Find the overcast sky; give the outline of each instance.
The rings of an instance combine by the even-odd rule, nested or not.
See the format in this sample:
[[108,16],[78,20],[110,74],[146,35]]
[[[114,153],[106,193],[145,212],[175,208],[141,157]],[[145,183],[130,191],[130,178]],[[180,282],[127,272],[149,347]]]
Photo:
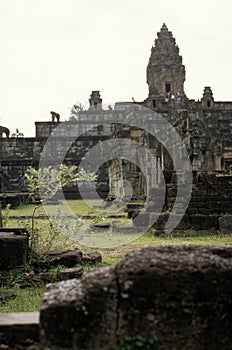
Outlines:
[[147,97],[146,70],[151,48],[158,32],[164,22],[173,33],[180,50],[186,70],[185,92],[189,98],[201,98],[204,86],[211,86],[216,101],[231,101],[232,71],[231,65],[232,51],[232,0],[197,0],[193,1],[183,0],[97,0],[0,0],[0,124],[9,127],[12,133],[17,128],[26,136],[34,136],[34,121],[51,121],[50,111],[59,112],[62,120],[68,118],[70,107],[77,101],[87,105],[91,90],[100,90],[103,102],[107,104],[119,101],[143,100]]

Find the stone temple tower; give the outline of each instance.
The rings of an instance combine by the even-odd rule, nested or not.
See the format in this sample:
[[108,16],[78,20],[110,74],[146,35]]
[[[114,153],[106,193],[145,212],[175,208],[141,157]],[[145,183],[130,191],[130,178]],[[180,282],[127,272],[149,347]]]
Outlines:
[[147,81],[149,88],[149,95],[148,100],[150,100],[151,107],[156,108],[157,106],[157,101],[163,96],[165,99],[176,96],[185,96],[184,90],[185,72],[185,68],[182,62],[182,58],[179,53],[179,49],[174,38],[173,37],[172,32],[168,30],[167,26],[164,23],[161,29],[157,34],[157,37],[155,41],[154,45],[151,50],[151,54],[147,68]]
[[100,95],[100,91],[96,90],[94,92],[93,90],[89,99],[90,109],[91,110],[97,110],[95,109],[101,110],[102,108],[102,100]]

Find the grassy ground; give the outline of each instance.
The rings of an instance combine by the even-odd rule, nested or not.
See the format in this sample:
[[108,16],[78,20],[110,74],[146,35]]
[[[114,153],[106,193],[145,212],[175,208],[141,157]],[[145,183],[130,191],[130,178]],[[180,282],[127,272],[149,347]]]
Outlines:
[[[218,232],[195,231],[191,230],[155,236],[150,233],[146,233],[136,239],[130,241],[129,243],[116,246],[114,249],[91,248],[80,244],[76,241],[71,240],[66,237],[61,237],[49,227],[49,222],[45,219],[39,219],[41,220],[36,220],[35,225],[39,230],[40,243],[45,244],[45,248],[47,249],[52,246],[58,246],[71,248],[78,247],[84,252],[88,252],[97,251],[101,253],[103,258],[103,263],[98,266],[99,267],[115,264],[116,262],[130,250],[142,247],[171,244],[193,244],[216,245],[225,246],[232,245],[232,236],[223,236],[218,234]],[[45,289],[45,285],[38,285],[27,288],[21,289],[16,279],[12,281],[10,286],[16,295],[14,299],[4,303],[0,303],[0,312],[38,311],[40,306],[41,296]],[[7,226],[12,227],[22,226],[26,221],[29,226],[31,225],[31,219],[27,220],[24,218],[20,220],[20,216],[28,216],[32,215],[35,206],[25,206],[12,210],[10,210],[9,215],[13,215],[18,217],[18,219],[12,219],[8,220]],[[94,210],[82,201],[68,201],[68,204],[74,212],[80,215],[92,214]],[[36,210],[36,214],[44,214],[44,207],[40,207]],[[9,290],[9,286],[1,290]],[[58,206],[54,206],[54,210],[57,210]],[[109,235],[115,235],[112,231]],[[99,232],[94,235],[98,236]],[[120,224],[123,223],[121,219]]]
[[[14,292],[15,296],[16,297],[6,302],[0,302],[0,312],[4,313],[5,312],[27,312],[38,311],[40,306],[41,301],[41,297],[45,290],[45,286],[40,286],[22,289],[16,286],[15,287],[10,289],[10,291]],[[1,291],[9,291],[9,288],[1,288]]]
[[[35,215],[42,215],[46,214],[46,211],[49,210],[49,212],[53,212],[54,214],[59,213],[63,214],[61,212],[65,210],[66,206],[68,206],[71,212],[72,212],[79,215],[96,214],[100,214],[98,213],[102,211],[98,207],[103,204],[103,201],[98,200],[90,200],[86,202],[82,200],[69,200],[65,201],[59,201],[60,205],[23,205],[14,209],[10,209],[10,210],[9,214],[15,216],[30,216],[32,215],[35,208],[36,207]],[[3,215],[5,213],[4,209],[3,211]]]
[[[112,249],[97,249],[103,255],[103,261],[111,265],[115,263],[130,250],[139,248],[144,247],[161,245],[174,244],[189,244],[212,245],[228,246],[232,245],[232,236],[224,236],[220,235],[216,232],[203,231],[199,231],[187,230],[189,231],[178,232],[170,234],[162,234],[159,236],[154,236],[150,233],[145,233],[139,238],[128,244]],[[85,247],[83,249],[87,250]]]
[[[115,264],[116,262],[130,250],[142,247],[171,244],[199,244],[227,246],[232,244],[232,237],[228,236],[221,236],[214,232],[198,232],[189,230],[184,232],[167,235],[163,234],[157,237],[155,237],[148,233],[144,234],[138,239],[128,244],[112,249],[97,249],[97,251],[101,253],[103,257],[103,263],[97,266],[98,267],[106,266]],[[38,285],[33,287],[22,289],[19,286],[16,281],[11,290],[16,293],[16,298],[5,303],[0,303],[0,312],[7,312],[38,311],[41,303],[41,297],[45,289],[45,285]],[[88,247],[80,247],[81,251],[88,252],[96,251],[96,249],[86,248]],[[3,290],[9,290],[9,288],[4,289]]]

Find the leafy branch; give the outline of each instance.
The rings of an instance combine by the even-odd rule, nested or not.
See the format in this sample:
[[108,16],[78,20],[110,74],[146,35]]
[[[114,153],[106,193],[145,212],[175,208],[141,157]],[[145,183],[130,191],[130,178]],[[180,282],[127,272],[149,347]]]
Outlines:
[[87,181],[95,181],[97,177],[94,173],[88,173],[82,168],[78,173],[78,167],[74,165],[70,166],[64,165],[66,164],[62,164],[57,168],[50,166],[37,169],[32,167],[28,167],[25,173],[25,177],[28,182],[28,190],[30,193],[33,200],[37,197],[41,197],[45,201],[54,196],[58,190],[62,189],[65,186],[72,182]]

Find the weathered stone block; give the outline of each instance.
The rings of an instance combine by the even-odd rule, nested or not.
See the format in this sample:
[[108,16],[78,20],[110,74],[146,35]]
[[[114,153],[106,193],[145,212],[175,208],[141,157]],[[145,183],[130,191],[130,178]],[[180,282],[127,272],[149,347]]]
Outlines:
[[79,277],[80,279],[83,274],[83,268],[81,267],[71,268],[63,269],[57,273],[57,279],[61,281],[62,280],[67,280],[76,278],[78,279]]
[[24,235],[16,235],[12,233],[8,232],[10,233],[0,233],[0,270],[6,270],[13,269],[19,267],[23,267],[28,261],[28,236]]
[[[0,316],[0,350],[10,350],[17,349],[13,346],[1,345],[1,338],[6,339],[11,343],[18,344],[24,344],[30,339],[37,343],[39,340],[39,312],[21,312],[17,313],[1,313]],[[22,350],[23,345],[20,347]]]
[[117,321],[117,306],[118,300],[116,276],[113,269],[105,268],[100,270],[91,271],[85,274],[81,280],[71,280],[48,285],[47,291],[44,295],[40,315],[40,332],[42,349],[64,350],[69,349],[101,349],[103,350],[112,348]]
[[205,230],[215,228],[213,229],[218,229],[218,221],[219,215],[207,215],[199,214],[197,215],[191,215],[189,218],[191,224],[194,229],[199,230]]
[[219,221],[219,228],[221,233],[227,235],[232,235],[232,215],[225,215],[221,217],[220,217],[218,221]]
[[34,277],[35,281],[38,282],[38,280],[48,283],[56,282],[61,281],[77,278],[81,278],[81,277],[83,274],[83,268],[81,267],[75,267],[71,268],[66,268],[61,270],[56,273],[53,272],[55,271],[40,272],[39,277],[36,274]]
[[119,336],[138,334],[146,334],[150,331],[154,331],[161,340],[164,348],[193,349],[229,349],[232,336],[229,329],[232,325],[232,319],[229,310],[232,304],[232,291],[227,289],[232,282],[227,280],[232,270],[232,248],[227,249],[214,247],[210,248],[199,246],[167,246],[162,247],[142,249],[128,254],[116,265],[121,298],[119,312],[118,332]]
[[231,315],[232,301],[232,247],[224,247],[183,245],[145,248],[130,252],[114,267],[87,272],[80,280],[71,280],[49,285],[43,297],[40,318],[40,326],[41,348],[52,350],[111,350],[118,339],[122,339],[126,336],[142,335],[146,337],[149,332],[154,332],[160,341],[151,345],[150,349],[154,350],[158,348],[185,350],[226,350],[231,349],[232,339],[232,319]]
[[101,254],[97,252],[92,252],[94,253],[85,254],[83,255],[82,260],[83,263],[93,264],[100,263],[102,262],[102,258]]
[[191,215],[189,216],[194,215],[198,214],[198,208],[188,208],[187,211],[188,215]]
[[90,227],[94,230],[97,229],[99,230],[100,228],[100,230],[103,229],[109,229],[111,224],[109,223],[111,222],[102,222],[95,224]]
[[81,262],[82,260],[82,252],[78,249],[73,250],[59,249],[54,249],[50,251],[48,255],[50,261],[50,265],[54,266],[63,265],[67,267],[74,267],[76,264]]
[[156,221],[154,222],[153,227],[158,230],[164,230],[165,226],[166,223],[169,217],[169,214],[163,213],[161,213],[158,217]]
[[208,215],[209,215],[209,210],[206,208],[200,208],[198,209],[199,213],[199,214]]

